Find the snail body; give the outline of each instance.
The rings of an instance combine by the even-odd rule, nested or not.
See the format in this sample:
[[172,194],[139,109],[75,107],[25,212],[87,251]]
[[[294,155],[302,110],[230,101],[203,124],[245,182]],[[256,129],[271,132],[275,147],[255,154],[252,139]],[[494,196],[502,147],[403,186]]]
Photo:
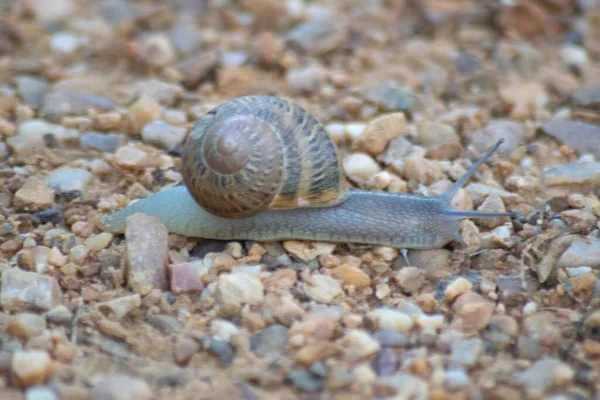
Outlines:
[[454,239],[464,244],[459,232],[460,220],[464,218],[514,217],[514,213],[502,213],[456,210],[451,207],[452,198],[501,144],[501,140],[476,162],[444,193],[433,197],[350,189],[346,187],[337,151],[324,128],[303,108],[279,98],[266,96],[246,96],[221,104],[199,119],[188,136],[183,148],[182,173],[185,185],[166,189],[103,218],[104,229],[113,232],[124,232],[127,217],[139,212],[159,218],[170,232],[187,236],[226,240],[246,240],[269,241],[293,239],[359,243],[390,246],[402,249],[426,249],[442,247]]

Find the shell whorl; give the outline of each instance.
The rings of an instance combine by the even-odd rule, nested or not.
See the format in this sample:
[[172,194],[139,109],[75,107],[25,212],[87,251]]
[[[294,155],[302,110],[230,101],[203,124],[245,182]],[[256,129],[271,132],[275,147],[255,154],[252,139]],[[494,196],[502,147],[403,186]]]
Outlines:
[[219,105],[198,120],[186,140],[183,148],[182,171],[184,182],[195,200],[205,209],[213,214],[228,218],[241,218],[250,216],[269,208],[276,209],[331,206],[344,201],[347,195],[338,153],[328,134],[313,116],[301,107],[280,98],[267,96],[249,96],[237,98]]

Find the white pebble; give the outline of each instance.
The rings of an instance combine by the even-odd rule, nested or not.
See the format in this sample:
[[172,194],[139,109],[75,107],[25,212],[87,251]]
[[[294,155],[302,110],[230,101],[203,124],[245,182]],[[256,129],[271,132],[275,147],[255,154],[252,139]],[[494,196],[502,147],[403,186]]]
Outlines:
[[523,314],[525,315],[529,315],[534,314],[537,310],[537,304],[534,302],[529,302],[525,304],[523,308]]
[[373,175],[381,171],[381,167],[372,157],[365,153],[354,153],[349,155],[344,159],[343,164],[344,171],[348,177],[354,180],[365,182]]

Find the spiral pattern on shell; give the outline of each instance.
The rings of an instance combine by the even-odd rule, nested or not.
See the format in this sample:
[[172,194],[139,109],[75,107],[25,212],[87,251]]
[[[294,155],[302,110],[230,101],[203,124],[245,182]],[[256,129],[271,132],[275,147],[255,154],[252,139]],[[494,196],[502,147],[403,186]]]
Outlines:
[[185,184],[196,201],[205,209],[213,214],[228,218],[241,218],[250,216],[269,208],[276,209],[332,206],[346,199],[346,191],[338,153],[328,134],[313,116],[301,107],[280,98],[268,96],[247,96],[231,100],[218,106],[199,119],[188,136],[183,147],[182,173]]

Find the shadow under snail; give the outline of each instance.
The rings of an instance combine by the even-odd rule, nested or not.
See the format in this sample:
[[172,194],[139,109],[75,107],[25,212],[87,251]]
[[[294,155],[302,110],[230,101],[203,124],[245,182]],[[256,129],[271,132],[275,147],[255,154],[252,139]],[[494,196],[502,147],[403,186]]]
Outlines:
[[327,132],[309,112],[297,105],[276,97],[264,96],[247,96],[234,99],[217,106],[197,121],[186,139],[182,151],[182,174],[185,185],[172,187],[132,203],[123,209],[103,217],[102,222],[106,231],[124,232],[127,217],[139,212],[153,216],[161,220],[169,232],[188,236],[214,239],[271,241],[291,239],[357,243],[389,246],[404,250],[441,248],[454,239],[465,246],[459,232],[460,220],[464,218],[516,217],[517,213],[466,211],[451,208],[451,201],[458,191],[492,155],[504,140],[499,141],[441,195],[423,196],[346,188],[339,155]]

